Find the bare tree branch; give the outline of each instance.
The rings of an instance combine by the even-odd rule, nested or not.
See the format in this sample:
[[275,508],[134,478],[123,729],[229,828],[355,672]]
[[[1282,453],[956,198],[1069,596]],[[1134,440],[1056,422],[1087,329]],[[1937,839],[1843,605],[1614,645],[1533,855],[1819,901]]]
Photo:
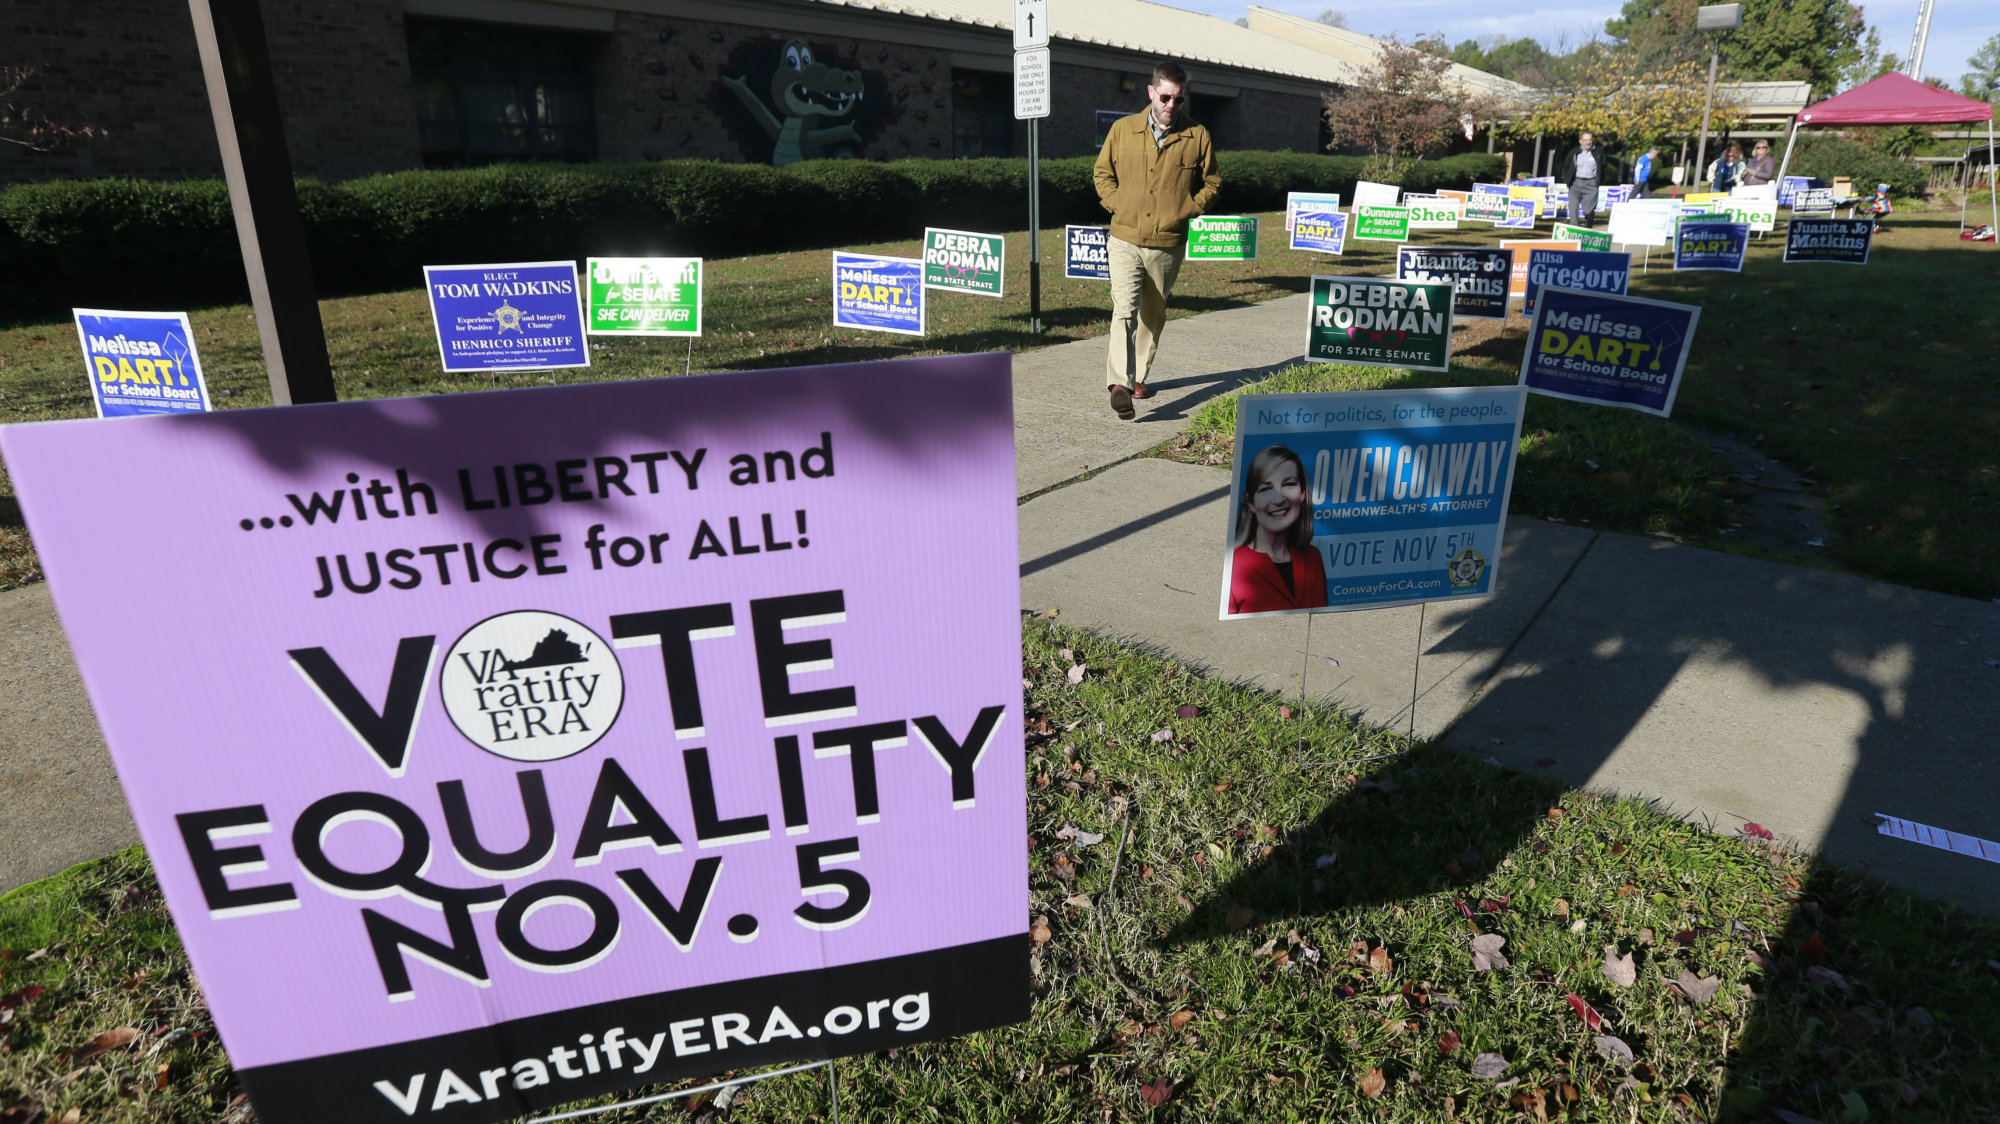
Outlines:
[[31,67],[0,66],[0,141],[38,152],[51,152],[69,145],[99,138],[106,134],[106,130],[93,126],[77,126],[53,120],[31,107],[21,104],[17,97],[38,73]]

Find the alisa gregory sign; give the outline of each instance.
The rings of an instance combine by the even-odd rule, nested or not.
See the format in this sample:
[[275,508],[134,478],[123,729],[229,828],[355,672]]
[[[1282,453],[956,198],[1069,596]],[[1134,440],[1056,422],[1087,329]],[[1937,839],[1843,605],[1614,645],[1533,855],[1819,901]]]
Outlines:
[[[1022,1020],[1029,1009],[1013,443],[1008,357],[998,354],[146,419],[8,426],[0,440],[140,831],[228,1052],[262,1120],[495,1121],[585,1097],[706,1072],[878,1050]],[[887,566],[879,511],[924,509],[927,529],[962,548],[950,568]],[[144,476],[163,463],[190,487],[178,502],[96,485],[105,473]],[[189,576],[168,599],[128,575],[139,564]],[[894,425],[862,424],[890,400]]]

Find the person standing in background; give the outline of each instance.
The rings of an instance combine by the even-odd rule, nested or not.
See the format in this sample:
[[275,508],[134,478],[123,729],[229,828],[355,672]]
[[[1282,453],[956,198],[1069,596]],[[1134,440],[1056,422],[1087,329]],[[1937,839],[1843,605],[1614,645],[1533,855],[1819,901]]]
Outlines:
[[1633,169],[1631,199],[1644,198],[1651,175],[1654,161],[1657,156],[1657,148],[1648,148],[1636,161]]
[[1591,226],[1596,206],[1599,184],[1609,175],[1608,158],[1594,143],[1594,133],[1581,132],[1577,145],[1566,153],[1560,166],[1558,181],[1568,185],[1570,220],[1583,228]]
[[1187,74],[1179,64],[1165,60],[1154,67],[1147,110],[1119,119],[1109,130],[1094,167],[1094,182],[1103,207],[1112,214],[1108,242],[1112,313],[1106,377],[1110,408],[1123,421],[1135,417],[1133,400],[1152,397],[1147,381],[1165,319],[1166,307],[1183,257],[1189,219],[1205,213],[1221,186],[1213,143],[1206,129],[1186,118]]
[[1743,156],[1739,146],[1733,143],[1728,145],[1712,164],[1708,170],[1708,177],[1711,192],[1727,193],[1732,190],[1743,167]]
[[1769,142],[1760,140],[1755,143],[1750,157],[1743,165],[1737,180],[1737,186],[1752,186],[1771,183],[1776,179],[1776,163],[1770,152]]

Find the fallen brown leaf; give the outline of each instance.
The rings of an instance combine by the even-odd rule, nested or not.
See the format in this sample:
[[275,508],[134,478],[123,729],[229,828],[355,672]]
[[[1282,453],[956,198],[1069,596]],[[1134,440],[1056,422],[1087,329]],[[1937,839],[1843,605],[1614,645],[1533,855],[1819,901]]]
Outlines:
[[1386,1082],[1382,1072],[1379,1068],[1368,1068],[1360,1079],[1359,1086],[1360,1090],[1364,1096],[1370,1099],[1379,1098],[1386,1087]]
[[1699,978],[1683,968],[1672,985],[1689,1001],[1696,1006],[1703,1005],[1713,997],[1723,982],[1718,978]]
[[137,1028],[128,1026],[118,1028],[101,1033],[89,1044],[74,1052],[73,1059],[77,1061],[83,1061],[130,1044],[140,1033]]
[[1485,972],[1497,967],[1508,967],[1510,962],[1501,951],[1507,940],[1500,934],[1485,933],[1474,937],[1471,942],[1472,960],[1474,971]]
[[1180,1010],[1171,1015],[1167,1024],[1175,1031],[1183,1030],[1196,1016],[1192,1010]]
[[1548,1118],[1546,1110],[1546,1092],[1539,1087],[1515,1093],[1510,1102],[1516,1109],[1531,1114],[1539,1124],[1546,1124]]
[[1636,983],[1636,969],[1631,953],[1618,955],[1614,947],[1606,946],[1601,970],[1605,977],[1620,986],[1631,987]]
[[1167,1078],[1162,1077],[1151,1083],[1140,1087],[1140,1096],[1149,1107],[1158,1109],[1171,1097],[1175,1087]]
[[1031,926],[1030,937],[1034,945],[1038,947],[1049,942],[1053,935],[1046,916],[1037,916]]
[[1621,1039],[1614,1036],[1601,1036],[1593,1039],[1594,1047],[1599,1054],[1608,1060],[1628,1066],[1634,1062],[1634,1055],[1628,1044]]
[[1255,912],[1252,908],[1237,906],[1227,910],[1225,916],[1225,925],[1232,931],[1239,931],[1249,926],[1254,921]]
[[1379,947],[1370,952],[1369,961],[1371,969],[1379,976],[1387,978],[1393,975],[1394,965],[1392,960],[1384,948]]
[[1561,808],[1552,808],[1547,811],[1546,817],[1551,824],[1561,824],[1565,814]]

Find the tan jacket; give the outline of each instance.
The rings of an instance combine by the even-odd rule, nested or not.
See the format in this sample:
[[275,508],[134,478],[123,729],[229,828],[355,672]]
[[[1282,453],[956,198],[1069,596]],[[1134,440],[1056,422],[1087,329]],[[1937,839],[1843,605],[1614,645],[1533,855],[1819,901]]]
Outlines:
[[1164,249],[1176,248],[1185,242],[1188,218],[1204,214],[1222,185],[1209,132],[1199,124],[1185,123],[1168,135],[1165,144],[1156,146],[1144,111],[1119,119],[1110,129],[1094,166],[1094,180],[1101,201],[1112,216],[1110,235],[1134,245]]

